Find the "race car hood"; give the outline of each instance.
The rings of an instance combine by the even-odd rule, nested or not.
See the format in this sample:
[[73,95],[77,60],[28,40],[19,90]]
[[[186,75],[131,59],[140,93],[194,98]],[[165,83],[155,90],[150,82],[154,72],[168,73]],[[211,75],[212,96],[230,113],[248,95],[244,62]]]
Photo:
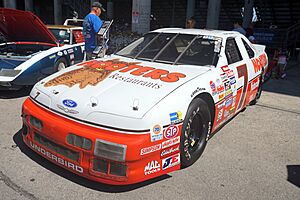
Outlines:
[[211,67],[187,66],[175,66],[150,62],[143,62],[136,60],[124,58],[116,56],[112,56],[107,58],[85,62],[69,68],[44,79],[35,86],[31,93],[31,97],[41,104],[52,109],[73,117],[85,120],[92,112],[99,112],[138,119],[142,118],[148,111],[165,97],[176,89],[190,80],[208,71]]
[[45,25],[37,16],[30,12],[26,11],[17,10],[4,8],[0,8],[0,36],[4,38],[5,42],[40,42],[54,44],[58,44],[58,43],[55,37]]

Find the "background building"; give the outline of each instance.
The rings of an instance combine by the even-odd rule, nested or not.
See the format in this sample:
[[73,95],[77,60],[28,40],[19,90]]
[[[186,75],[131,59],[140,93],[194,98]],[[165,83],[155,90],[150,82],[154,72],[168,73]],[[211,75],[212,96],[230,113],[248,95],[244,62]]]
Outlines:
[[[243,27],[246,29],[254,18],[255,20],[254,33],[257,41],[267,45],[270,49],[285,47],[289,48],[293,55],[298,53],[295,48],[300,47],[300,0],[288,0],[284,1],[278,0],[162,0],[99,0],[107,8],[107,12],[101,15],[101,19],[114,19],[114,28],[124,33],[124,31],[135,32],[141,34],[160,27],[185,27],[186,20],[192,16],[197,20],[196,28],[205,28],[229,30],[233,29],[233,22],[239,19],[243,19]],[[76,11],[81,19],[89,12],[91,3],[95,0],[0,0],[0,6],[32,11],[42,19],[46,24],[62,24],[65,19],[73,17],[73,12]]]

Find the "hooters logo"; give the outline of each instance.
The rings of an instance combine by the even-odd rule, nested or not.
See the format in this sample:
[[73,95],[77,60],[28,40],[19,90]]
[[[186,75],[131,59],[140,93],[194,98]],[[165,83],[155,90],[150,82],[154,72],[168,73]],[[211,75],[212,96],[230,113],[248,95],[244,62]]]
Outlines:
[[124,62],[117,59],[103,61],[97,60],[93,60],[86,62],[78,64],[78,66],[84,66],[83,68],[77,69],[63,74],[49,81],[45,85],[45,87],[53,86],[58,85],[66,85],[70,87],[78,83],[79,83],[81,89],[89,85],[95,85],[105,79],[110,74],[114,71],[117,71],[121,73],[129,73],[134,76],[140,76],[144,78],[148,78],[156,80],[160,80],[160,81],[169,83],[176,82],[180,79],[186,77],[186,75],[178,72],[169,72],[168,70],[160,69],[156,69],[156,68],[137,65],[140,62]]

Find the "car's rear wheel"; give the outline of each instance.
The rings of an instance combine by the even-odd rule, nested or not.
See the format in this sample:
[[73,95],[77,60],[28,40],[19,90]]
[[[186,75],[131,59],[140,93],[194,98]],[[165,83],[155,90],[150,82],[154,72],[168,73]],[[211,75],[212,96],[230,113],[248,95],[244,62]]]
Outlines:
[[191,103],[188,109],[187,114],[183,123],[181,134],[180,148],[181,154],[181,167],[184,168],[189,166],[196,162],[203,152],[205,148],[207,142],[207,138],[209,133],[211,129],[211,116],[209,108],[207,103],[203,100],[199,98],[195,98]]
[[55,64],[55,69],[56,71],[60,71],[66,68],[67,66],[67,62],[65,58],[61,58],[57,60]]
[[258,90],[255,97],[249,104],[251,105],[255,105],[258,101],[261,95],[262,91],[262,87],[264,80],[263,72],[260,76],[260,80],[258,88]]

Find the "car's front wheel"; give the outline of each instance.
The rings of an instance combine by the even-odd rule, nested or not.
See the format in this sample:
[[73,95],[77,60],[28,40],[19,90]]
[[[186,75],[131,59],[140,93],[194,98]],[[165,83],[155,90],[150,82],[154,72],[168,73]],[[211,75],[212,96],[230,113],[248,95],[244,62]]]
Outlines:
[[188,109],[187,114],[183,123],[181,134],[180,148],[181,154],[181,168],[187,167],[193,164],[200,157],[204,150],[207,142],[207,138],[209,133],[211,129],[211,116],[209,108],[207,103],[203,100],[199,98],[195,98],[191,103]]

